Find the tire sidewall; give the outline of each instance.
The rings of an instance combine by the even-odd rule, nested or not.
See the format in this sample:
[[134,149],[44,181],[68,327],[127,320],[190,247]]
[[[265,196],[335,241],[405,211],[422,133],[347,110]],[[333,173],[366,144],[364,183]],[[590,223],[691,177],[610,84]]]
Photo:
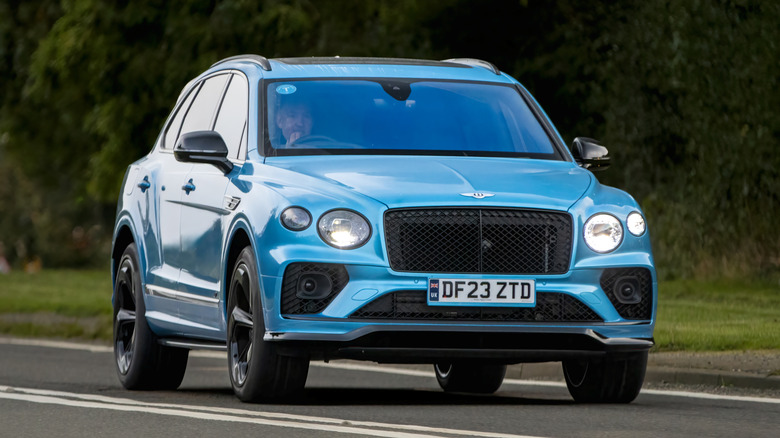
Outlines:
[[[114,308],[113,312],[114,320],[113,346],[114,352],[114,362],[118,377],[123,386],[129,389],[139,389],[144,386],[145,376],[148,372],[148,363],[155,340],[145,318],[145,305],[143,297],[139,258],[135,244],[130,244],[125,250],[120,260],[115,280],[114,297]],[[128,262],[131,267],[129,278],[132,282],[132,293],[135,306],[135,317],[134,336],[131,349],[132,357],[127,371],[124,375],[120,370],[117,361],[117,327],[116,320],[119,309],[120,280],[125,275],[121,270]]]
[[231,368],[233,364],[230,355],[230,345],[232,341],[235,322],[232,313],[237,301],[234,289],[235,276],[241,268],[245,269],[249,280],[253,322],[252,339],[252,358],[248,359],[246,375],[243,383],[239,385],[234,380],[232,372],[229,372],[231,384],[237,397],[242,400],[255,400],[261,397],[262,381],[261,361],[267,347],[263,339],[265,328],[262,304],[256,260],[251,247],[247,247],[242,251],[237,259],[231,274],[227,313],[228,319],[228,364]]

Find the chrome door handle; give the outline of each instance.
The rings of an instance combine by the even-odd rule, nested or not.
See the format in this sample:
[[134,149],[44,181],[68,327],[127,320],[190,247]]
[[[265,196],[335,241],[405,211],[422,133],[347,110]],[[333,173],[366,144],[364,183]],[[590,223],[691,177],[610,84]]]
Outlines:
[[188,194],[196,189],[196,187],[193,183],[193,181],[194,180],[190,179],[189,180],[186,184],[182,186],[182,190],[183,190]]

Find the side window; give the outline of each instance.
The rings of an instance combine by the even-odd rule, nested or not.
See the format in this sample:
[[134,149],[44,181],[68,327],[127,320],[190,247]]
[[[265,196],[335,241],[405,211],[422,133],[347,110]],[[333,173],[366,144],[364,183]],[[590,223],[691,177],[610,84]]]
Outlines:
[[245,144],[246,140],[244,133],[247,119],[248,107],[248,86],[246,80],[240,75],[234,74],[228,88],[219,111],[214,129],[222,136],[228,148],[230,158],[242,158],[244,157],[240,154],[246,150]]
[[168,126],[165,135],[163,146],[164,149],[171,149],[175,146],[175,142],[178,137],[184,115],[185,115],[192,101],[197,94],[200,84],[194,88],[184,100],[184,101],[179,107],[174,117]]
[[230,75],[225,74],[217,76],[211,77],[204,82],[199,92],[186,115],[182,124],[180,135],[193,131],[208,130],[212,129],[212,120],[223,93],[226,82]]

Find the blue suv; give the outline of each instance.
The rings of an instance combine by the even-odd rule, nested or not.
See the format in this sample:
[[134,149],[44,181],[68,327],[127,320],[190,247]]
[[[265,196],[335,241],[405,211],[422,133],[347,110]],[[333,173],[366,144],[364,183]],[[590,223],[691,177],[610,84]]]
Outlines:
[[657,292],[656,274],[644,217],[637,203],[625,192],[599,184],[591,172],[609,167],[608,151],[594,140],[577,137],[569,150],[537,102],[518,82],[489,63],[475,59],[425,60],[364,58],[267,58],[246,54],[218,62],[184,87],[151,152],[128,167],[119,199],[112,251],[115,362],[120,382],[128,389],[176,389],[181,383],[191,348],[226,351],[232,387],[239,399],[249,402],[295,396],[304,388],[310,360],[354,359],[390,363],[429,363],[444,391],[492,393],[500,387],[508,364],[561,360],[570,395],[582,402],[631,402],[640,391],[653,338]]

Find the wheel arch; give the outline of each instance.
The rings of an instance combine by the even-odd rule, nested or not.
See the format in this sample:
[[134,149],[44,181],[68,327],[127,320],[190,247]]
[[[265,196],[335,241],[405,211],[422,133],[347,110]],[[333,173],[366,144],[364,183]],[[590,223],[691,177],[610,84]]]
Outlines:
[[[115,288],[116,277],[118,268],[122,255],[129,245],[135,243],[139,258],[139,263],[143,263],[142,258],[140,245],[133,232],[130,222],[126,219],[119,223],[115,231],[111,253],[111,268],[112,290]],[[143,268],[139,265],[140,272],[143,273]],[[114,295],[112,291],[112,301],[113,303]]]
[[244,248],[248,246],[254,248],[253,241],[251,237],[252,234],[247,225],[244,221],[237,221],[230,236],[229,242],[226,248],[225,257],[226,261],[224,271],[223,282],[224,286],[223,289],[222,312],[226,322],[227,320],[227,307],[231,276],[234,267],[239,255]]

